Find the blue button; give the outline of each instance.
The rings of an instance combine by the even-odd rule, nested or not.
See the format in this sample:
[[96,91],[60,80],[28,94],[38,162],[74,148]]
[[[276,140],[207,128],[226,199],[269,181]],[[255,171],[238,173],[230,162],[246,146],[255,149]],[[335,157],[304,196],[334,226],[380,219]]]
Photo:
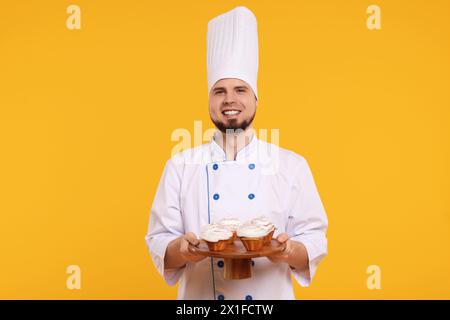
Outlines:
[[255,168],[255,164],[253,163],[252,163],[248,165],[249,169],[252,170]]
[[250,295],[246,295],[245,300],[252,300],[252,296]]
[[255,264],[255,263],[252,259],[251,263],[253,267]]
[[221,294],[219,295],[218,296],[218,300],[223,300],[226,298]]
[[218,261],[218,267],[221,268],[224,266],[224,262],[222,261]]
[[248,196],[249,199],[251,200],[255,198],[255,195],[252,193],[251,192]]
[[218,168],[218,164],[214,164],[213,167],[214,170],[217,170]]
[[217,193],[213,195],[213,199],[216,200],[218,200],[220,196],[219,197],[219,193],[218,195]]

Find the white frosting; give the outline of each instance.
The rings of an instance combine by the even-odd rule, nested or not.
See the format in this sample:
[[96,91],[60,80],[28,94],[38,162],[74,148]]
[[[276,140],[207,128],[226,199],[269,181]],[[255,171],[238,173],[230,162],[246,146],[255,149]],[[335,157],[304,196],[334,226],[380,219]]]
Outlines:
[[272,231],[275,227],[273,223],[265,217],[263,216],[251,220],[251,224],[254,225],[259,226],[269,231],[268,232]]
[[200,237],[200,238],[209,242],[217,242],[221,240],[227,240],[231,238],[232,236],[232,232],[226,228],[222,226],[215,224],[211,224],[203,227],[202,226],[202,231]]
[[229,230],[233,232],[237,230],[242,224],[239,219],[235,218],[224,218],[217,222],[218,225],[226,227]]
[[215,223],[211,223],[213,224],[204,225],[201,229],[201,232],[206,232],[204,231],[208,230],[223,229],[224,227]]
[[252,238],[259,237],[263,237],[268,234],[268,230],[259,226],[255,225],[247,224],[248,225],[243,225],[237,229],[237,235],[240,237],[248,237]]

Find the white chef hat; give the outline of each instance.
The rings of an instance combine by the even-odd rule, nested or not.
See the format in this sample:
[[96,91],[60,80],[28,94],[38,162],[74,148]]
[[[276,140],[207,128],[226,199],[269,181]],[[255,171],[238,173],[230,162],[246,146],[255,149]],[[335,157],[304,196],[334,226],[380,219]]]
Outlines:
[[246,82],[253,90],[257,97],[258,50],[258,44],[257,23],[255,15],[246,7],[240,6],[232,10],[218,16],[208,22],[207,43],[207,63],[208,93],[218,80],[226,78],[237,78]]

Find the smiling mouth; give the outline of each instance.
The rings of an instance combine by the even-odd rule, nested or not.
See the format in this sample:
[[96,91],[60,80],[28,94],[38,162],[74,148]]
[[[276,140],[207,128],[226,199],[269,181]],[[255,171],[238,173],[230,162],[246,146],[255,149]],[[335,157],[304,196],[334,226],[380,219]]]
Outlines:
[[241,113],[241,111],[237,110],[226,110],[222,112],[223,115],[230,116],[237,115]]

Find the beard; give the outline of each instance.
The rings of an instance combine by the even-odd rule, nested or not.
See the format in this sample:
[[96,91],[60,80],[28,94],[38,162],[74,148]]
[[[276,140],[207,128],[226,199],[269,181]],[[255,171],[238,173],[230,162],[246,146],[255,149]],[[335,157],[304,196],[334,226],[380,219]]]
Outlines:
[[233,133],[237,131],[245,131],[252,123],[254,119],[256,113],[256,109],[252,116],[239,122],[237,119],[232,119],[227,121],[227,123],[223,122],[219,120],[214,120],[211,116],[211,121],[213,122],[217,129],[221,131],[223,133],[228,134]]

